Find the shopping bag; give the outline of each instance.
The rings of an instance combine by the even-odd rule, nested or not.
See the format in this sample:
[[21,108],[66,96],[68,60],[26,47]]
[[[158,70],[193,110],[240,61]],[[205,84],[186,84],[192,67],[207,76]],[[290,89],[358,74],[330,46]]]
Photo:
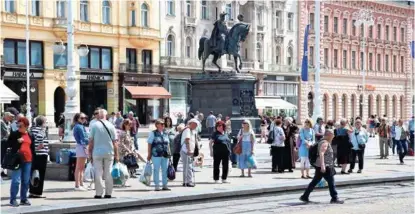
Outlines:
[[151,162],[147,162],[145,167],[144,169],[144,173],[142,173],[146,176],[150,176],[151,178],[152,174],[153,169],[152,171],[152,166]]
[[116,163],[116,167],[118,167],[119,173],[119,177],[113,179],[113,184],[117,186],[125,186],[126,182],[129,178],[129,174],[128,169],[126,165],[121,163]]
[[84,173],[84,181],[93,181],[94,179],[94,168],[91,162],[88,162]]
[[171,159],[169,159],[169,162],[167,170],[167,175],[168,179],[172,181],[175,180],[176,176],[176,173],[172,164]]
[[256,161],[253,155],[250,155],[247,160],[246,165],[247,163],[248,168],[256,169],[257,167]]
[[143,174],[139,177],[139,181],[145,185],[148,186],[150,186],[151,180],[151,176],[146,176]]
[[327,182],[323,177],[317,185],[317,187],[322,188],[326,186],[327,186]]
[[32,174],[31,179],[30,181],[32,186],[34,187],[38,187],[39,185],[40,179],[40,175],[38,170],[34,170]]
[[120,164],[118,162],[114,164],[112,169],[111,174],[113,179],[119,179],[121,176]]

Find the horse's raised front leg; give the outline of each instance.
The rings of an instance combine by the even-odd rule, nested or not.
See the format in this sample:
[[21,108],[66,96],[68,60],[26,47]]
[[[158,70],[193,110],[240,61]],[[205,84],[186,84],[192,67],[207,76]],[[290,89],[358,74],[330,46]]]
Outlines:
[[212,59],[213,64],[217,66],[219,74],[220,72],[221,74],[221,68],[217,63],[218,58],[219,60],[219,55],[215,53],[214,56],[213,61]]

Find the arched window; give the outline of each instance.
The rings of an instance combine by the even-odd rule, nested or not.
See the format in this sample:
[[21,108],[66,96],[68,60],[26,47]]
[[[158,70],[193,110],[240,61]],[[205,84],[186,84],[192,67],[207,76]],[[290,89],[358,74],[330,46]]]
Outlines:
[[347,99],[347,95],[345,94],[342,95],[342,101],[341,99],[342,103],[342,116],[343,118],[347,118],[348,117],[347,112],[348,107],[347,104],[348,106]]
[[351,117],[354,118],[356,117],[356,108],[355,110],[356,106],[356,95],[352,94],[351,99]]
[[208,18],[208,13],[207,2],[206,0],[202,0],[201,3],[202,11],[201,9],[202,13],[202,18],[203,20],[207,20]]
[[192,54],[191,51],[192,53],[192,39],[189,37],[187,37],[186,40],[186,47],[185,52],[186,50],[185,55],[186,53],[186,58],[191,58]]
[[387,94],[384,99],[384,104],[385,108],[384,113],[388,118],[389,116],[389,97]]
[[186,15],[187,17],[191,17],[192,13],[191,15],[191,2],[192,1],[188,0],[186,2]]
[[168,34],[167,41],[167,55],[170,56],[174,56],[174,36],[170,34],[169,36]]
[[102,4],[102,23],[105,24],[110,24],[111,22],[111,6],[109,1],[108,0],[104,0]]
[[374,115],[373,108],[373,104],[374,100],[373,95],[369,95],[368,104],[368,116]]
[[143,3],[141,6],[141,26],[143,27],[147,27],[149,26],[148,22],[149,24],[148,17],[148,8],[147,4]]
[[292,65],[293,53],[293,51],[292,47],[289,47],[287,53],[287,65]]
[[396,106],[397,108],[396,104],[397,106],[397,97],[394,95],[392,99],[392,117],[396,118],[397,116],[397,111]]
[[377,95],[376,100],[376,114],[380,117],[382,116],[381,109],[382,102],[381,101],[381,95]]
[[326,122],[328,119],[329,102],[328,100],[329,98],[327,94],[324,94],[323,99],[323,104],[324,112],[323,110],[324,115],[323,117]]
[[280,64],[281,62],[281,49],[278,45],[276,48],[276,64]]
[[405,109],[404,104],[405,106],[404,97],[405,96],[401,96],[400,99],[399,109],[400,113],[400,118],[405,120],[407,118],[403,118],[405,117]]
[[129,16],[130,20],[130,26],[136,26],[136,13],[135,4],[133,3],[131,3],[130,8],[131,6],[130,12],[129,10],[130,14]]
[[337,107],[338,105],[337,96],[335,93],[332,98],[332,118],[335,122],[337,118]]
[[359,100],[359,115],[357,116],[363,117],[363,95],[360,95]]
[[262,45],[258,42],[256,46],[256,57],[258,62],[262,62]]

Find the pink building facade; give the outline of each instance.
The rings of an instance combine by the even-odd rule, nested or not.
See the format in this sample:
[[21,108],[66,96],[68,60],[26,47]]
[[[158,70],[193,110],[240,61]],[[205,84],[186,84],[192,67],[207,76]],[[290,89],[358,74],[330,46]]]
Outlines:
[[[371,115],[386,115],[388,119],[397,118],[407,119],[411,117],[411,92],[410,79],[413,72],[413,62],[410,56],[409,42],[413,40],[414,18],[414,10],[413,6],[400,5],[395,3],[356,1],[322,1],[320,13],[320,59],[321,71],[320,86],[322,103],[321,107],[323,118],[337,120],[344,118],[350,119],[360,116],[365,120]],[[315,44],[314,1],[303,1],[299,4],[299,36],[298,40],[300,43],[298,53],[303,53],[303,36],[306,25],[310,22],[309,49],[309,64],[313,67],[315,57],[314,48]],[[300,83],[299,98],[299,121],[304,121],[307,117],[311,117],[313,110],[314,72],[312,67],[309,71],[309,83]],[[372,26],[354,26],[358,13],[361,8],[373,10],[374,22]],[[362,68],[366,74],[366,84],[363,85]],[[299,54],[299,60],[303,57]],[[364,56],[364,63],[361,62]]]

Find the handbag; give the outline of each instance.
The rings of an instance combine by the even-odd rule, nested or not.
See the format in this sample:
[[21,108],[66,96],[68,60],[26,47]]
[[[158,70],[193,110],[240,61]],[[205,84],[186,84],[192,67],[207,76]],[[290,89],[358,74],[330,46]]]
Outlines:
[[139,168],[137,161],[137,160],[134,154],[127,154],[127,155],[123,157],[123,162],[127,167],[128,168],[130,169],[135,168],[133,169]]
[[171,161],[171,159],[169,159],[169,162],[167,170],[167,176],[170,181],[171,181],[175,180],[176,176],[176,173]]
[[38,187],[40,182],[40,177],[39,170],[34,170],[32,174],[31,179],[30,181],[32,186],[34,187]]
[[3,157],[2,168],[5,169],[12,170],[16,170],[20,168],[21,160],[21,155],[19,152],[19,150],[15,153],[12,152],[11,148],[8,148],[6,152],[4,159]]

